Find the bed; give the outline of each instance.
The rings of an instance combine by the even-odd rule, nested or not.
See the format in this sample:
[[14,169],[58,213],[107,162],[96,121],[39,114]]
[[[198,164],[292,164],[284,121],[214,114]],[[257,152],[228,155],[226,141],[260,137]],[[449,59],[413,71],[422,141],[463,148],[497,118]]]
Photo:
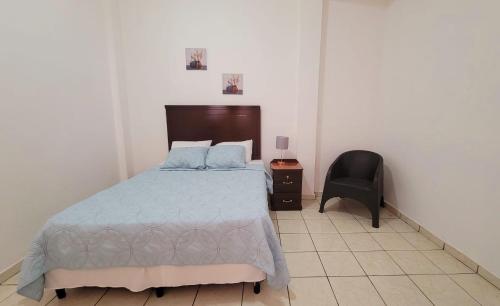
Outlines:
[[166,111],[169,148],[176,140],[201,140],[212,139],[214,144],[227,141],[253,140],[252,161],[243,168],[226,170],[164,171],[158,166],[150,169],[78,203],[51,217],[35,238],[23,263],[17,293],[40,301],[45,289],[55,289],[59,299],[66,296],[64,289],[87,286],[110,287],[125,287],[135,292],[154,287],[158,296],[163,295],[163,288],[187,285],[250,282],[255,284],[254,291],[258,294],[260,281],[266,279],[271,287],[281,288],[287,285],[289,280],[288,272],[278,239],[268,212],[267,197],[272,185],[260,157],[260,106],[165,106]]

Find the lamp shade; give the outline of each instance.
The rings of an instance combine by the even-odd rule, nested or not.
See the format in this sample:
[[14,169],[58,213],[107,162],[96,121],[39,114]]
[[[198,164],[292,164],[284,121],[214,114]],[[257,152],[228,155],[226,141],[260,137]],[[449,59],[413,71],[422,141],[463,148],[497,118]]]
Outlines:
[[277,136],[276,139],[276,149],[285,150],[289,149],[288,148],[289,141],[289,137],[283,136]]

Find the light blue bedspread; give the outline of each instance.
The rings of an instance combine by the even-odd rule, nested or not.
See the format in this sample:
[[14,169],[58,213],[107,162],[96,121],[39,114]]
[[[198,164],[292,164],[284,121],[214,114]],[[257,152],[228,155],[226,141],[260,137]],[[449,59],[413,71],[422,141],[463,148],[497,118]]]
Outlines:
[[22,295],[39,301],[43,295],[44,285],[44,273],[58,268],[67,269],[90,269],[133,266],[146,267],[163,265],[251,264],[267,273],[267,280],[271,287],[282,288],[289,283],[289,275],[279,242],[268,213],[267,196],[270,180],[262,165],[250,165],[246,168],[221,171],[162,171],[158,168],[153,168],[97,194],[68,208],[51,218],[37,235],[24,261],[17,291]]

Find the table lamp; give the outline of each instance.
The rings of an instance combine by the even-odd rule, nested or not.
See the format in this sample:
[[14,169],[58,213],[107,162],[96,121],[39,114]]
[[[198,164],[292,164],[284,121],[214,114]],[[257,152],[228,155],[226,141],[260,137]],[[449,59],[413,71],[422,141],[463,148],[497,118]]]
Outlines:
[[288,149],[289,139],[288,137],[284,136],[277,136],[276,139],[276,149],[282,150],[281,151],[281,158],[278,162],[278,164],[282,164],[281,165],[285,163],[283,159],[283,151]]

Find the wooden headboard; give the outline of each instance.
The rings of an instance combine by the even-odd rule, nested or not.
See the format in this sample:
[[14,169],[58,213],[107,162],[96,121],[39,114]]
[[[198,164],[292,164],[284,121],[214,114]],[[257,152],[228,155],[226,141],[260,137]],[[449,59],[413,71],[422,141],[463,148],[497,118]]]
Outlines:
[[212,140],[212,145],[222,142],[231,141],[242,141],[252,139],[253,141],[252,159],[261,159],[261,123],[260,106],[240,106],[196,105],[165,105],[167,125],[168,141],[169,150],[173,141],[189,141]]

